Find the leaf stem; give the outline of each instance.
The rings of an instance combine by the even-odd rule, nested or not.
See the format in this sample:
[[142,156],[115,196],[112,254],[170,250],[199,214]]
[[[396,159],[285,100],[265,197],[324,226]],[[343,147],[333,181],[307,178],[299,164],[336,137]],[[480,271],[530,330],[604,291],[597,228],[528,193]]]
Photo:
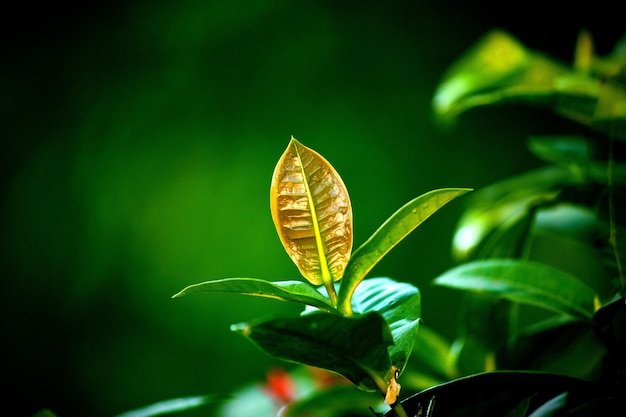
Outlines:
[[346,292],[342,292],[342,288],[340,286],[339,296],[337,304],[337,308],[340,313],[341,314],[346,317],[349,317],[353,315],[353,312],[351,304],[351,300],[352,292],[350,292],[347,297],[345,293]]
[[[385,381],[377,375],[371,371],[370,376],[378,388],[384,398],[386,398],[389,387],[391,380],[388,382]],[[408,417],[408,416],[400,400],[398,399],[392,404],[388,404],[393,411],[396,417]],[[392,367],[392,372],[395,373],[395,367]]]
[[404,409],[402,404],[399,400],[398,402],[391,406],[394,413],[395,413],[396,417],[408,417],[408,415]]

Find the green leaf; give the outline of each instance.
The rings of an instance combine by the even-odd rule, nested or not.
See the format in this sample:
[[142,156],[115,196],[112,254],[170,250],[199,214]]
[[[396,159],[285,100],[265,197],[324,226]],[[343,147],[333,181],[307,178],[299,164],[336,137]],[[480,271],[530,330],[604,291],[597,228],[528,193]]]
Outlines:
[[[428,409],[431,403],[431,414],[435,416],[458,417],[511,416],[520,414],[509,414],[513,409],[516,413],[520,407],[526,408],[525,404],[519,404],[531,398],[528,408],[529,415],[547,401],[564,392],[568,392],[567,411],[575,410],[582,405],[598,399],[607,399],[607,393],[597,384],[563,375],[549,373],[509,371],[505,372],[497,372],[483,373],[457,379],[422,391],[402,401],[406,413],[411,416],[418,415]],[[613,406],[618,408],[607,415],[617,416],[624,412],[618,406],[618,398],[610,398]],[[587,415],[605,415],[596,408]],[[393,417],[393,412],[389,411],[384,417]]]
[[393,338],[388,325],[380,314],[372,313],[360,316],[346,317],[319,312],[292,318],[278,318],[260,322],[240,323],[230,328],[248,338],[261,349],[272,356],[288,361],[326,369],[344,376],[361,389],[368,391],[378,390],[384,392],[392,375],[388,347],[393,344]]
[[375,404],[379,410],[386,410],[390,408],[384,404],[380,395],[365,392],[357,389],[351,385],[338,385],[325,389],[316,389],[308,395],[289,404],[281,410],[280,417],[338,417],[352,415],[358,410],[367,410]]
[[615,82],[607,82],[599,84],[598,101],[591,119],[590,126],[596,130],[604,133],[608,135],[622,140],[626,140],[626,85]]
[[351,252],[353,242],[351,205],[347,189],[340,176],[331,164],[318,153],[302,144],[292,137],[287,148],[276,165],[272,178],[270,190],[270,206],[272,218],[283,246],[302,274],[312,285],[325,285],[334,306],[335,298],[333,283],[342,277]]
[[594,300],[596,296],[594,291],[578,279],[557,269],[541,264],[528,261],[509,259],[491,259],[487,260],[470,262],[449,270],[434,280],[435,284],[452,288],[477,292],[489,293],[512,301],[540,307],[560,313],[565,314],[584,321],[590,320],[594,312]]
[[[535,207],[554,201],[558,198],[561,188],[566,185],[579,183],[581,181],[567,169],[559,166],[551,166],[531,171],[525,174],[504,180],[484,188],[471,195],[467,202],[468,207],[459,220],[453,239],[453,255],[457,261],[464,261],[481,256],[500,256],[515,255],[511,253],[492,253],[494,248],[498,249],[497,243],[505,236],[507,232],[531,214]],[[527,227],[522,227],[519,231],[527,233]]]
[[360,314],[375,312],[381,314],[390,327],[393,337],[394,345],[389,348],[389,353],[393,364],[402,373],[413,349],[419,328],[421,312],[421,297],[418,289],[410,284],[397,282],[388,278],[372,278],[363,281],[356,290],[352,302],[354,312]]
[[271,282],[259,279],[251,278],[229,278],[225,279],[208,281],[188,286],[171,298],[176,298],[187,294],[196,293],[235,293],[245,295],[269,298],[285,301],[300,303],[313,306],[319,309],[327,311],[335,311],[326,298],[314,288],[306,283],[298,281],[291,281]]
[[425,220],[446,204],[455,198],[472,190],[465,188],[447,188],[430,191],[410,201],[398,210],[379,227],[370,238],[353,253],[347,265],[339,291],[338,308],[345,315],[351,314],[351,298],[356,288],[374,266],[395,246]]
[[550,163],[583,165],[589,163],[591,159],[591,145],[587,138],[579,136],[532,136],[529,141],[529,149],[536,155],[542,159]]
[[556,60],[524,47],[516,38],[501,30],[495,30],[488,33],[454,63],[446,73],[435,93],[433,100],[433,109],[439,121],[444,124],[452,122],[461,114],[478,107],[502,104],[523,104],[548,108],[565,117],[621,140],[626,140],[626,90],[622,83],[605,79],[612,75],[572,69]]
[[215,397],[211,396],[195,396],[191,397],[185,397],[162,401],[148,406],[119,414],[117,417],[152,417],[181,412],[199,407],[216,401]]
[[465,293],[461,303],[458,337],[453,342],[451,353],[454,359],[454,364],[459,373],[464,375],[494,370],[498,368],[500,358],[498,353],[506,349],[507,343],[511,338],[511,325],[515,317],[512,313],[513,305],[507,300],[493,296],[487,293]]
[[[445,337],[429,327],[422,324],[416,338],[414,351],[410,361],[411,365],[406,371],[407,375],[416,372],[420,372],[425,375],[429,375],[432,380],[449,380],[460,376],[451,355],[451,344]],[[427,386],[422,386],[421,390]]]
[[433,103],[435,114],[441,122],[450,122],[460,114],[476,107],[490,105],[515,99],[533,102],[544,101],[555,90],[555,78],[569,72],[567,67],[528,49],[506,31],[494,30],[487,34],[450,66],[435,93]]
[[583,379],[592,379],[607,353],[604,345],[598,338],[595,333],[594,327],[585,322],[576,321],[566,316],[559,316],[544,320],[523,329],[510,347],[506,362],[503,367],[510,369],[532,369],[568,375]]

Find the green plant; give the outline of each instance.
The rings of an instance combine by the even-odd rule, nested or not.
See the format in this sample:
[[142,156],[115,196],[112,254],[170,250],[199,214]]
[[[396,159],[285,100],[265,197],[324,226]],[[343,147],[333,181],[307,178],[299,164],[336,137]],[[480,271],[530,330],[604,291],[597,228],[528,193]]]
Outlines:
[[[202,292],[232,292],[305,304],[301,316],[250,321],[232,327],[272,356],[340,373],[363,391],[335,382],[328,390],[310,386],[304,395],[283,408],[281,416],[355,416],[373,400],[356,392],[379,391],[392,408],[384,416],[554,416],[621,415],[620,401],[626,393],[626,312],[623,264],[626,252],[622,236],[626,230],[626,144],[626,37],[605,58],[594,55],[591,36],[582,30],[573,67],[526,48],[506,32],[496,30],[488,34],[452,66],[435,93],[433,104],[438,121],[449,125],[471,109],[502,104],[537,106],[574,121],[573,130],[562,135],[531,137],[528,149],[545,162],[545,166],[513,178],[504,179],[471,194],[454,235],[452,250],[458,264],[435,279],[433,284],[464,292],[456,339],[450,341],[420,320],[420,293],[414,286],[385,278],[365,278],[374,265],[403,238],[437,210],[469,189],[445,189],[432,191],[412,200],[390,217],[365,243],[352,253],[352,220],[349,196],[338,174],[321,156],[293,139],[275,169],[271,189],[272,215],[283,245],[309,283],[300,281],[272,282],[251,278],[232,278],[191,285],[174,296]],[[234,401],[249,408],[228,409],[227,416],[259,415],[260,398],[265,395],[254,386],[237,393]],[[311,376],[303,366],[270,376],[280,391],[288,384],[310,384]],[[402,374],[403,392],[415,393],[399,402],[397,377]]]
[[306,308],[300,316],[257,320],[234,325],[231,329],[246,337],[268,354],[293,362],[329,370],[342,375],[363,391],[380,391],[397,416],[406,416],[398,400],[400,386],[396,380],[404,370],[413,348],[420,321],[420,293],[414,286],[387,278],[364,278],[381,258],[426,219],[451,200],[466,193],[469,189],[453,188],[433,190],[407,203],[396,212],[364,243],[352,253],[352,209],[346,187],[335,169],[318,153],[292,138],[274,170],[270,191],[272,217],[283,246],[307,281],[288,281],[274,282],[253,278],[228,278],[191,285],[176,294],[176,298],[188,294],[212,292],[235,293],[304,304]]
[[626,185],[626,37],[605,58],[594,55],[591,35],[583,30],[578,41],[574,66],[570,67],[525,47],[505,31],[493,30],[453,64],[437,90],[433,102],[436,116],[444,125],[457,120],[460,115],[477,108],[505,104],[527,105],[551,110],[577,123],[564,135],[532,137],[529,141],[529,149],[547,165],[519,176],[503,180],[471,194],[454,236],[453,252],[459,264],[436,278],[433,283],[465,292],[457,339],[451,342],[424,326],[418,335],[419,359],[405,377],[413,380],[420,393],[406,400],[405,407],[410,414],[429,409],[442,416],[514,415],[614,415],[622,413],[617,400],[625,394],[626,311],[623,264],[626,248],[622,237],[626,228],[625,207]]

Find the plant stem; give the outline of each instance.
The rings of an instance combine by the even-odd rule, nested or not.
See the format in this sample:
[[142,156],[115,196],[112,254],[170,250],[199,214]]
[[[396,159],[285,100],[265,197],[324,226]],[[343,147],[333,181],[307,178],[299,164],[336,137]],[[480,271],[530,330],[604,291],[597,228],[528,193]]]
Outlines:
[[[387,392],[390,384],[386,382],[381,378],[374,374],[370,374],[370,375],[377,386],[379,390],[383,396],[383,398],[387,398]],[[389,404],[396,417],[408,417],[408,416],[400,400],[396,398],[396,400],[393,404]],[[394,374],[396,368],[392,367]]]
[[391,406],[394,413],[395,413],[396,417],[408,417],[408,415],[404,409],[403,406],[400,401],[398,401],[392,406]]
[[327,290],[331,303],[332,306],[335,307],[337,306],[337,296],[332,280],[329,282],[324,282],[326,290]]

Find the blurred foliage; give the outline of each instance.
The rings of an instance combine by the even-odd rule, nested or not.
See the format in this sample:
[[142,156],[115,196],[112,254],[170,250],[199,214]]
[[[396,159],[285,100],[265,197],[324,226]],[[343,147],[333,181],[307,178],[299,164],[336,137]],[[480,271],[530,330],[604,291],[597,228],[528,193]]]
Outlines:
[[[453,251],[458,264],[437,277],[434,284],[465,291],[464,308],[458,320],[458,335],[450,343],[434,332],[420,332],[427,349],[419,355],[414,387],[419,393],[404,401],[408,413],[416,413],[436,398],[435,412],[450,416],[487,415],[553,415],[554,411],[586,415],[619,415],[617,403],[624,394],[626,367],[626,317],[624,260],[626,256],[624,207],[626,192],[626,33],[605,58],[594,54],[592,33],[582,30],[578,39],[574,64],[570,67],[526,47],[505,31],[490,31],[452,65],[435,94],[433,104],[438,119],[446,123],[477,107],[511,104],[536,106],[574,120],[588,129],[577,136],[561,135],[530,138],[528,148],[548,165],[486,186],[469,197],[453,238]],[[422,367],[434,360],[450,365]],[[495,377],[501,382],[491,385]],[[509,374],[501,370],[517,370]]]
[[[61,417],[76,415],[111,416],[171,398],[213,394],[222,400],[247,381],[263,381],[266,370],[276,363],[227,329],[242,316],[264,315],[270,303],[225,297],[175,303],[169,297],[186,283],[236,274],[290,278],[298,274],[282,252],[267,212],[268,177],[278,154],[291,134],[326,152],[349,187],[359,227],[353,233],[362,242],[399,204],[424,191],[452,184],[477,188],[540,165],[523,147],[527,135],[556,128],[532,111],[503,112],[494,117],[466,117],[456,133],[437,130],[429,117],[431,96],[443,71],[475,38],[495,26],[504,26],[529,43],[569,58],[568,45],[587,24],[600,49],[607,51],[623,30],[606,22],[620,17],[611,4],[576,10],[568,20],[527,3],[516,13],[459,2],[435,5],[403,0],[391,5],[375,1],[343,2],[322,1],[210,2],[187,0],[178,2],[92,2],[88,4],[16,4],[1,29],[4,63],[1,74],[2,85],[1,244],[2,286],[3,370],[9,381],[5,406],[17,415],[31,415],[44,408]],[[379,265],[381,271],[422,288],[424,322],[449,338],[454,336],[459,297],[425,284],[450,266],[449,239],[462,209],[450,206]]]

